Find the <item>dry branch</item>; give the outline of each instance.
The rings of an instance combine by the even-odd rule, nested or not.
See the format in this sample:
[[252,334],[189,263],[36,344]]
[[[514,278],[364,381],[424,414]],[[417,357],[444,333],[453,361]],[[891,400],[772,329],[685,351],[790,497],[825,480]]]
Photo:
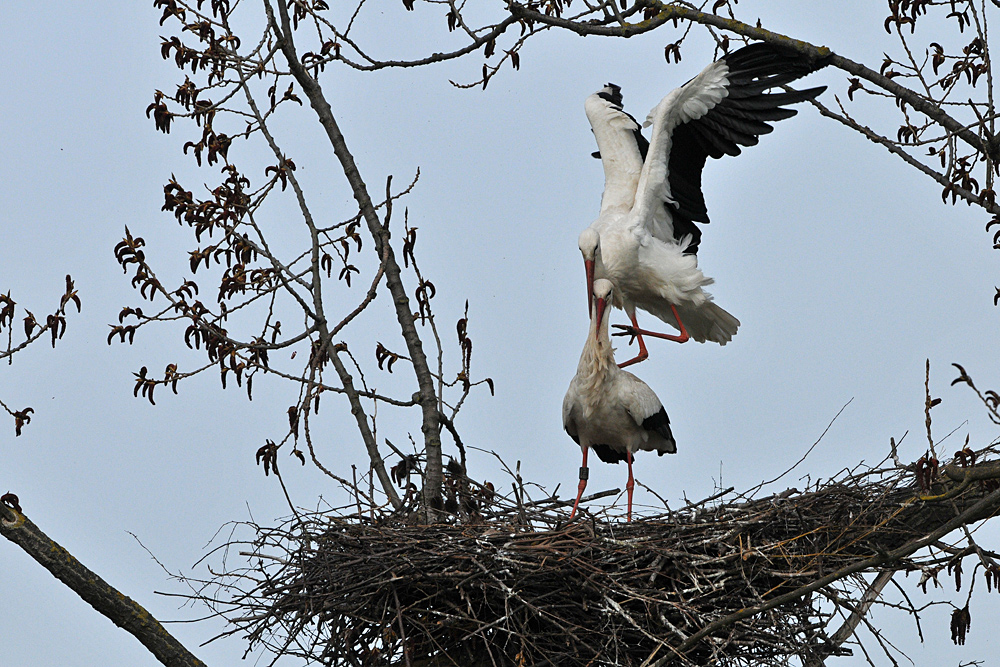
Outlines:
[[166,667],[205,667],[204,663],[195,657],[140,605],[111,586],[95,573],[83,565],[65,549],[46,535],[32,522],[19,511],[0,502],[0,534],[20,547],[64,584],[76,593],[96,610],[140,641]]
[[421,429],[424,436],[427,459],[427,466],[423,491],[429,517],[441,506],[442,465],[438,401],[432,377],[401,276],[401,272],[389,242],[389,232],[378,217],[368,191],[319,82],[306,71],[295,48],[286,0],[274,0],[280,17],[280,26],[266,0],[271,26],[291,72],[306,94],[326,133],[336,156],[350,185],[374,241],[376,251],[383,260],[386,285],[392,296],[398,322],[410,356],[419,388],[420,404],[423,416]]

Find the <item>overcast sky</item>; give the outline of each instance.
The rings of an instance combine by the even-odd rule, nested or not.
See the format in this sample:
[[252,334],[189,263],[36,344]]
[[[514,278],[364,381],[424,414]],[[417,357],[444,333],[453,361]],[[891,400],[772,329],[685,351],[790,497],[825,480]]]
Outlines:
[[[289,513],[279,487],[253,463],[257,447],[284,434],[294,387],[259,381],[251,404],[242,393],[221,391],[216,374],[193,380],[176,397],[161,391],[156,406],[132,398],[132,373],[144,364],[155,370],[186,355],[176,330],[151,331],[131,347],[105,345],[108,328],[123,305],[141,305],[111,254],[125,227],[147,239],[149,256],[180,280],[194,242],[162,206],[162,186],[173,172],[206,181],[180,152],[182,133],[163,136],[143,114],[155,90],[176,86],[177,71],[159,57],[159,13],[146,2],[36,3],[12,0],[3,6],[0,24],[0,290],[37,314],[50,312],[71,273],[85,305],[54,352],[41,343],[0,371],[0,400],[36,411],[21,438],[0,418],[0,492],[16,492],[27,515],[83,562],[162,620],[188,620],[202,613],[152,591],[181,592],[131,534],[171,570],[187,572],[225,521],[251,519],[267,523]],[[982,211],[941,205],[940,188],[879,148],[806,108],[741,156],[708,164],[703,183],[710,216],[698,257],[718,303],[743,321],[738,335],[727,347],[650,341],[650,359],[633,370],[657,392],[670,415],[679,450],[673,457],[638,457],[635,476],[676,506],[726,485],[744,489],[794,464],[852,398],[808,461],[774,490],[803,485],[864,460],[874,464],[908,431],[900,454],[911,461],[923,454],[923,360],[931,360],[937,437],[956,429],[943,451],[988,445],[997,435],[969,390],[950,386],[957,361],[985,388],[1000,385],[995,352],[998,312],[991,304],[998,266]],[[496,397],[476,392],[458,418],[464,441],[520,463],[525,477],[572,496],[580,452],[561,429],[560,405],[586,335],[585,288],[576,235],[597,215],[603,179],[582,101],[609,80],[622,86],[627,111],[640,118],[669,90],[697,73],[712,57],[711,45],[699,34],[685,44],[682,63],[668,66],[661,55],[673,32],[625,40],[583,38],[553,32],[532,40],[521,53],[521,71],[504,70],[483,90],[458,90],[448,83],[479,78],[480,59],[420,69],[361,74],[329,67],[324,86],[364,176],[375,193],[390,173],[402,184],[420,167],[421,181],[406,201],[423,271],[437,285],[436,311],[449,335],[468,298],[475,374],[495,379]],[[0,541],[0,664],[14,666],[156,665],[146,649],[92,610],[10,542]],[[834,3],[744,0],[738,9],[774,30],[810,41],[877,68],[888,48],[882,4],[853,0]],[[988,629],[1000,605],[977,590],[968,645],[952,648],[945,609],[927,611],[921,648],[912,623],[900,614],[877,617],[918,665],[955,665],[997,653]],[[352,216],[350,193],[307,106],[282,136],[324,214],[334,221]],[[444,33],[444,16],[403,13],[392,1],[365,6],[358,31],[380,56],[415,55],[421,47],[398,36]],[[330,399],[319,454],[343,472],[364,459],[347,410]],[[237,664],[245,647],[238,638],[198,647],[221,628],[212,621],[169,628],[207,665]],[[294,502],[306,507],[337,492],[319,472],[282,459]],[[624,486],[625,467],[592,465],[592,491]],[[420,434],[416,411],[385,422],[389,439]],[[847,89],[844,74],[828,70],[809,77],[809,85],[828,84],[827,104]],[[472,454],[471,474],[510,488],[489,456]],[[998,549],[998,530],[982,531],[983,546]],[[861,656],[829,664],[863,665]]]

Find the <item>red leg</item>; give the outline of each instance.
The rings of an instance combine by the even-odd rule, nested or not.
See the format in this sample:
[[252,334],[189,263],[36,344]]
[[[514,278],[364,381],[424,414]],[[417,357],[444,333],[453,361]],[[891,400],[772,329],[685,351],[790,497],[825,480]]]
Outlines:
[[578,488],[578,493],[569,519],[572,520],[575,515],[579,502],[586,487],[589,476],[589,469],[587,465],[587,462],[589,447],[583,447],[583,458],[580,473]]
[[637,336],[641,334],[673,341],[680,343],[687,342],[690,338],[675,306],[671,303],[670,307],[678,323],[680,334],[678,335],[669,334],[647,331],[649,330],[639,329],[633,317],[633,327]]
[[631,522],[634,484],[632,465],[632,453],[627,450],[628,476],[628,481],[626,485],[628,503],[627,501],[627,522]]
[[632,324],[631,328],[620,325],[613,325],[617,328],[627,329],[625,333],[617,333],[614,335],[622,335],[631,334],[635,336],[639,343],[640,350],[638,355],[632,359],[619,364],[620,368],[645,360],[649,356],[643,340],[643,335],[674,341],[680,343],[687,342],[690,338],[675,306],[671,303],[671,309],[677,320],[680,331],[680,335],[669,334],[654,332],[639,328],[634,313],[630,317]]
[[651,336],[681,343],[687,342],[690,338],[675,306],[671,304],[671,309],[678,323],[680,335],[676,335],[653,332],[645,330],[640,330],[636,327],[637,333],[642,333]]
[[641,334],[646,332],[639,329],[636,317],[634,311],[629,316],[632,323],[632,328],[638,341],[639,347],[639,353],[633,358],[618,364],[619,368],[623,368],[630,365],[644,361],[648,356],[648,352]]

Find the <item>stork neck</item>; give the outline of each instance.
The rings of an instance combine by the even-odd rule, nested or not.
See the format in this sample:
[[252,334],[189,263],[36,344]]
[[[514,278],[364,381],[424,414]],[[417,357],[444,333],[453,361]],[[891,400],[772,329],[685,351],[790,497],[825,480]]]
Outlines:
[[596,319],[595,306],[591,310],[591,321],[585,345],[579,362],[578,373],[593,383],[601,383],[611,368],[617,369],[614,359],[614,353],[609,336],[608,323],[611,308],[610,303],[599,323]]

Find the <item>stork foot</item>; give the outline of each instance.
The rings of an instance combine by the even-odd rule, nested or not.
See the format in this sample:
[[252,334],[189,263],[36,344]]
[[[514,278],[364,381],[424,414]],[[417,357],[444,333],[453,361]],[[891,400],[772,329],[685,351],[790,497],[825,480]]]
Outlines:
[[620,329],[622,330],[611,334],[613,336],[631,336],[628,342],[628,346],[634,343],[636,338],[639,334],[639,330],[630,325],[613,324],[611,328]]

